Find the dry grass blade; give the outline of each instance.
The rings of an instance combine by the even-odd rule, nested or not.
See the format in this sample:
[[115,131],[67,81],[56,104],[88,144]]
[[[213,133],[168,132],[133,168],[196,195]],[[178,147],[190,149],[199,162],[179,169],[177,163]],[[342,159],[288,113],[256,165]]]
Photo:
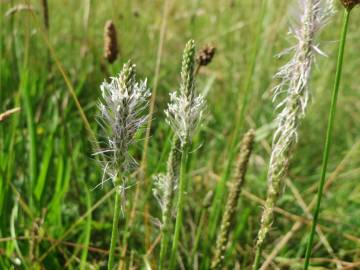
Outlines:
[[18,12],[25,11],[29,11],[36,12],[35,8],[32,5],[28,4],[18,4],[6,11],[5,16],[10,16]]
[[[289,178],[288,177],[285,181],[287,186],[291,188],[290,189],[294,196],[297,201],[297,202],[304,212],[306,214],[307,218],[312,219],[312,215],[301,195],[299,191]],[[334,260],[338,260],[337,262],[337,266],[338,270],[342,266],[340,261],[337,257],[335,253],[333,248],[332,248],[325,235],[322,231],[321,228],[316,228],[316,231],[319,236],[321,242],[327,251],[334,259]]]
[[[259,270],[265,270],[269,266],[271,262],[294,235],[298,230],[302,227],[303,223],[298,221],[292,227],[279,241],[268,257],[266,259]],[[331,186],[337,178],[337,177],[344,169],[347,164],[352,161],[352,157],[359,149],[360,145],[360,141],[357,141],[353,146],[348,152],[330,176],[328,178],[324,190],[327,191]],[[316,201],[316,197],[314,197],[311,202],[307,207],[310,212],[314,208]]]
[[9,118],[12,115],[20,111],[22,109],[19,107],[17,107],[6,111],[5,112],[0,114],[0,122],[2,122]]
[[[281,215],[290,220],[294,221],[299,222],[304,225],[310,225],[312,221],[311,219],[305,218],[289,212],[279,207],[275,207],[273,211]],[[325,232],[329,232],[341,235],[342,237],[347,239],[356,243],[360,243],[360,238],[356,236],[346,233],[339,232],[335,229],[330,228],[326,226],[317,224],[317,227],[322,229]],[[250,200],[255,202],[261,205],[265,205],[265,201],[253,194],[245,190],[244,189],[243,194],[243,195]]]

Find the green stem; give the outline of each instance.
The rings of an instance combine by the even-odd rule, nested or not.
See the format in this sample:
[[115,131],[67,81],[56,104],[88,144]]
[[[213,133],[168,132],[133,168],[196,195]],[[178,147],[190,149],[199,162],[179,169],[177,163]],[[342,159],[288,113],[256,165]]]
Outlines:
[[257,247],[254,261],[253,268],[251,269],[255,270],[258,270],[260,266],[261,255],[262,253],[262,248],[260,245],[259,247]]
[[201,210],[200,217],[197,228],[194,241],[193,246],[190,257],[192,264],[194,263],[196,253],[198,249],[199,244],[203,230],[205,219],[206,212],[203,207]]
[[[165,255],[166,255],[168,247],[169,239],[169,230],[168,228],[164,228],[162,233],[161,246],[160,255],[159,266],[159,270],[163,270],[164,268]],[[163,225],[166,226],[168,225]]]
[[180,168],[179,191],[178,197],[177,206],[176,208],[177,212],[173,242],[171,253],[170,261],[170,265],[169,269],[171,270],[174,269],[177,253],[178,248],[179,240],[182,224],[183,212],[185,192],[186,192],[186,166],[188,155],[188,148],[185,144],[185,146],[182,146],[181,161]]
[[[164,210],[163,223],[162,233],[161,244],[160,253],[159,266],[159,270],[163,270],[164,268],[165,259],[167,254],[169,243],[170,229],[171,209],[171,203],[169,203],[168,209],[166,209]],[[169,199],[172,200],[172,196],[171,195]]]
[[118,226],[120,214],[121,207],[120,206],[120,193],[121,192],[117,191],[115,193],[115,206],[113,220],[112,231],[110,249],[108,263],[108,270],[112,270],[113,269],[114,261],[114,255],[117,242],[118,234]]
[[304,270],[308,269],[310,260],[314,237],[319,215],[321,202],[325,180],[328,162],[331,144],[332,142],[332,136],[335,117],[338,94],[341,78],[343,62],[346,39],[348,29],[350,14],[350,10],[346,10],[344,16],[344,22],[342,31],[341,36],[336,70],[336,74],[331,103],[326,136],[325,142],[325,146],[323,156],[321,176],[318,190],[317,195],[316,207],[315,207],[311,229],[307,245],[304,266]]

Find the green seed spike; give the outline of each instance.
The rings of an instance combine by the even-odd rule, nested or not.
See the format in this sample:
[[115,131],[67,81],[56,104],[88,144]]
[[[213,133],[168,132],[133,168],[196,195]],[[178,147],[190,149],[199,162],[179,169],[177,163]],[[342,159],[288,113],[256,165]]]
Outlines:
[[131,87],[134,83],[136,79],[136,66],[133,64],[131,60],[130,60],[126,63],[125,63],[121,72],[119,75],[120,89],[126,89],[131,90]]
[[183,53],[182,67],[181,74],[181,79],[180,92],[184,94],[186,96],[193,95],[194,88],[195,84],[194,72],[195,66],[195,41],[191,39],[187,43]]

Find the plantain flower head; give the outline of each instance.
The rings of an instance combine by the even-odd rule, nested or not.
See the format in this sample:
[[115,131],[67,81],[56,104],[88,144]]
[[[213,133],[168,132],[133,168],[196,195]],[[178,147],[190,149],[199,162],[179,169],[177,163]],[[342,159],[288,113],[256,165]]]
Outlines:
[[205,104],[205,100],[203,96],[195,93],[195,76],[194,72],[195,66],[195,44],[193,40],[190,40],[186,45],[183,55],[181,75],[181,83],[179,92],[174,92],[170,94],[170,102],[165,113],[167,117],[167,121],[183,145],[189,142],[201,121]]
[[129,173],[136,163],[128,151],[129,147],[135,142],[135,136],[138,130],[143,126],[147,119],[147,115],[143,114],[148,104],[148,100],[151,94],[147,86],[146,80],[137,82],[136,77],[136,67],[129,60],[123,67],[118,77],[112,77],[110,82],[105,81],[100,85],[102,96],[99,106],[101,114],[99,118],[105,137],[106,148],[95,154],[104,154],[105,159],[104,172],[114,183],[117,186],[120,174],[123,176]]

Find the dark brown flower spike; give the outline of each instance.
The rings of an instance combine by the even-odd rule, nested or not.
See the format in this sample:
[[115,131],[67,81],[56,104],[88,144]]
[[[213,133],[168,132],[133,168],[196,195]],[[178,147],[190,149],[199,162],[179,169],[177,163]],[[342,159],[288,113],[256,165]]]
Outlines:
[[346,8],[349,10],[350,10],[356,6],[356,5],[360,4],[360,0],[340,0],[345,7]]
[[113,63],[117,58],[118,50],[117,38],[116,29],[114,23],[110,20],[106,22],[104,29],[104,57],[109,63]]
[[199,53],[199,54],[197,57],[197,61],[200,67],[201,66],[205,66],[209,64],[212,60],[215,54],[216,50],[217,49],[213,46],[211,45],[207,45],[203,47]]

